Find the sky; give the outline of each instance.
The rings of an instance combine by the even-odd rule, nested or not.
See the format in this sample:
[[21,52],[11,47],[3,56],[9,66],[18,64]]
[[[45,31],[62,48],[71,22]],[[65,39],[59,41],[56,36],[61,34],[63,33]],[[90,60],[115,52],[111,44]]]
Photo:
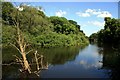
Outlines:
[[[120,0],[24,0],[24,2],[34,2],[32,1],[37,2],[118,2]],[[3,1],[16,2],[23,2],[23,0],[3,0]]]
[[[44,12],[47,16],[53,16],[64,17],[68,19],[69,20],[74,20],[81,26],[81,30],[83,30],[86,35],[89,36],[93,33],[94,33],[104,28],[104,17],[118,18],[118,2],[26,2],[28,3],[24,3],[31,6],[35,6],[36,7],[41,6]],[[16,4],[18,5],[21,4],[17,2]]]

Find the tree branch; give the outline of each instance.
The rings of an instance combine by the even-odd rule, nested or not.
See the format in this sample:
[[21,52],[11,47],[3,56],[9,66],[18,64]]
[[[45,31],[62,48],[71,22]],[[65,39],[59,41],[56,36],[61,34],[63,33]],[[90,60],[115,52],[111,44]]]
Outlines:
[[18,49],[20,48],[18,48],[13,44],[9,43],[18,50],[21,55],[21,51]]

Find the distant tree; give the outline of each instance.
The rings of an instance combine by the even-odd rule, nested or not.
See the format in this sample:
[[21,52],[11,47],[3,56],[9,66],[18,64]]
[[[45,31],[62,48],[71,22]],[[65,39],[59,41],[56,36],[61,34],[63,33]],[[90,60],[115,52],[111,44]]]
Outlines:
[[[120,43],[119,38],[120,40],[120,34],[119,36],[120,32],[120,20],[118,19],[107,17],[106,16],[104,20],[105,22],[104,29],[101,29],[98,33],[97,31],[98,41],[99,43],[108,44],[119,44]],[[91,37],[93,35],[92,33]],[[95,38],[95,37],[94,36],[94,38]]]

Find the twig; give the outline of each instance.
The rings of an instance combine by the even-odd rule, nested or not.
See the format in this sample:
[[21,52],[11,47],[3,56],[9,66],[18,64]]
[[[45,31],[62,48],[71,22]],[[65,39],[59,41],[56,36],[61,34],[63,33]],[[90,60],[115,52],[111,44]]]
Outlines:
[[21,51],[18,49],[20,48],[18,48],[13,44],[9,43],[18,50],[21,55]]
[[35,58],[37,66],[37,70],[39,70],[39,66],[37,57],[36,53],[37,55],[37,51],[35,51],[34,55],[35,53]]
[[30,53],[30,52],[34,50],[29,50],[26,54],[26,55]]

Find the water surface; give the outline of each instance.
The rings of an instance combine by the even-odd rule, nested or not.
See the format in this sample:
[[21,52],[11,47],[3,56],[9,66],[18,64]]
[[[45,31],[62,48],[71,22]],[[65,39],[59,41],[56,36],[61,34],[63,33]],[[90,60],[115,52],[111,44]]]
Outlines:
[[[46,70],[42,71],[41,76],[43,78],[107,78],[109,77],[108,74],[105,74],[109,71],[108,70],[102,69],[101,68],[103,64],[101,63],[103,56],[102,54],[99,54],[99,48],[95,45],[90,45],[84,48],[85,49],[80,49],[78,53],[76,54],[79,54],[75,56],[74,60],[70,61],[66,61],[64,64],[60,64],[50,65],[48,70]],[[61,57],[60,60],[64,59],[64,57]],[[57,57],[56,58],[57,60]]]
[[[45,58],[44,57],[45,62],[48,62],[49,66],[47,70],[41,70],[43,71],[38,74],[40,75],[39,77],[35,76],[31,76],[31,77],[38,78],[106,78],[106,79],[110,78],[114,80],[118,78],[119,78],[120,68],[119,70],[120,64],[120,58],[119,51],[115,50],[112,49],[114,48],[109,48],[109,46],[105,47],[99,47],[96,45],[89,44],[88,46],[81,48],[83,47],[77,47],[59,48],[48,48],[50,49],[38,48],[38,50],[39,54],[43,54]],[[21,76],[19,70],[20,66],[16,65],[11,65],[9,66],[3,65],[2,72],[3,70],[3,75],[2,75],[4,79],[11,78],[20,78],[26,75],[27,74],[25,74]],[[13,58],[12,55],[17,53],[18,54],[15,50],[16,49],[10,48],[3,48],[3,64],[11,62]],[[30,59],[29,57],[28,59]]]

